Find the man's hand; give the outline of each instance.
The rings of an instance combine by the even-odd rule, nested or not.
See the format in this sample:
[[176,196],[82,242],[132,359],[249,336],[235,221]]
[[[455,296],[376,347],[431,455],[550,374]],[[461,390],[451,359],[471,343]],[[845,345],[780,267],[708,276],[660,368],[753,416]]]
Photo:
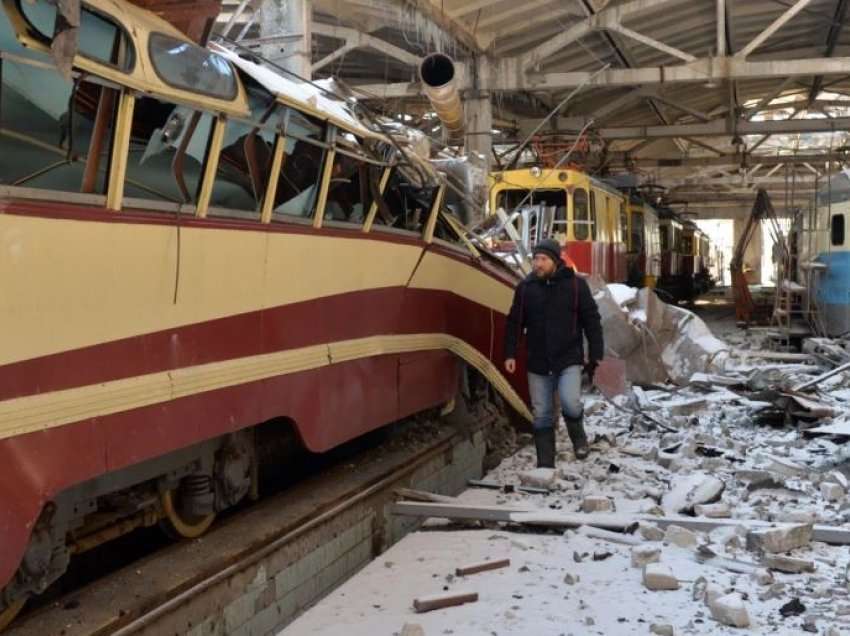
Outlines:
[[598,361],[590,360],[584,366],[584,370],[590,382],[593,383],[594,378],[596,370],[598,366]]
[[513,374],[516,369],[516,360],[513,358],[509,358],[505,360],[505,368],[509,374]]

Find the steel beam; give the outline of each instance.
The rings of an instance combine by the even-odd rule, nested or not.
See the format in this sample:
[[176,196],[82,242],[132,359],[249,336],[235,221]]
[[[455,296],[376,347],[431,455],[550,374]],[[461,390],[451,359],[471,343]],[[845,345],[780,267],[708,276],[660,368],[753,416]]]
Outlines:
[[705,83],[718,80],[739,80],[794,77],[819,74],[826,75],[846,75],[850,64],[850,57],[750,61],[734,56],[702,58],[690,63],[660,67],[647,67],[624,69],[609,69],[592,79],[593,71],[537,73],[526,73],[515,58],[504,58],[499,65],[494,65],[493,90],[507,91],[550,90],[568,89],[587,83],[587,87],[641,86],[686,83]]
[[[609,153],[607,165],[611,166],[628,165],[644,168],[672,168],[681,167],[685,168],[713,166],[739,166],[745,158],[739,154],[732,154],[716,157],[676,157],[664,158],[630,157],[629,153],[616,152]],[[845,158],[837,153],[823,153],[821,154],[774,155],[746,155],[746,161],[750,164],[760,164],[764,167],[771,166],[775,167],[787,164],[820,163],[828,161],[841,161]],[[766,176],[774,173],[769,171]]]
[[[595,130],[601,137],[609,141],[634,139],[730,136],[734,134],[748,135],[785,134],[823,132],[841,132],[850,129],[850,117],[827,119],[799,119],[756,121],[740,120],[732,123],[727,119],[719,119],[704,123],[619,127],[602,127]],[[567,134],[579,130],[583,124],[580,118],[571,117],[554,121],[555,129],[563,131]],[[522,119],[517,122],[520,133],[530,129],[540,120]]]
[[797,2],[788,9],[765,29],[749,42],[741,51],[736,54],[738,57],[745,58],[749,55],[779,29],[789,21],[812,0],[797,0]]

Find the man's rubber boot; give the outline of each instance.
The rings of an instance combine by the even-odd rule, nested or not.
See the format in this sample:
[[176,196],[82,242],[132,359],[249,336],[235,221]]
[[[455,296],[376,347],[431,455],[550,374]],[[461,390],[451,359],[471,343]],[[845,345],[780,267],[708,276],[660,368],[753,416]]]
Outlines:
[[582,460],[586,458],[589,454],[589,448],[587,439],[583,424],[583,413],[577,418],[572,418],[564,415],[565,422],[568,434],[573,446],[575,455],[577,459]]
[[533,430],[537,456],[537,468],[555,468],[555,430],[550,426],[549,428],[537,429]]

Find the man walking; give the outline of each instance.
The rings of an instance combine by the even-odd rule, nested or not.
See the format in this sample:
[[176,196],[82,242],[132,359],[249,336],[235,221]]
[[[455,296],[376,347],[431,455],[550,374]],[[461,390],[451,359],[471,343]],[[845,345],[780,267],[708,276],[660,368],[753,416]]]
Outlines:
[[[546,239],[535,245],[533,253],[533,271],[517,287],[507,321],[505,337],[505,367],[509,374],[516,371],[516,348],[524,330],[527,337],[527,363],[529,388],[534,418],[533,424],[538,467],[554,467],[555,453],[555,416],[552,399],[557,391],[569,436],[577,459],[585,459],[589,451],[583,423],[583,408],[581,400],[581,377],[583,369],[591,380],[604,350],[600,316],[588,284],[561,260],[561,247],[556,240]],[[585,363],[583,335],[587,338],[589,345],[588,359]]]

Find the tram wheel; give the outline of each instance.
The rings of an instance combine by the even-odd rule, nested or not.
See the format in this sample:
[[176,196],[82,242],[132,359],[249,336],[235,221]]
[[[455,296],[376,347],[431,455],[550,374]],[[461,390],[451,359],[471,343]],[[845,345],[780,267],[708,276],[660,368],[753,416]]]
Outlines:
[[167,534],[175,538],[184,538],[193,539],[199,537],[207,531],[215,519],[216,512],[201,516],[186,514],[180,511],[176,503],[178,490],[173,489],[164,491],[161,496],[161,502],[164,518],[160,521],[160,525]]
[[26,602],[26,599],[21,599],[14,602],[3,610],[0,614],[0,631],[4,630],[12,623],[24,606]]

